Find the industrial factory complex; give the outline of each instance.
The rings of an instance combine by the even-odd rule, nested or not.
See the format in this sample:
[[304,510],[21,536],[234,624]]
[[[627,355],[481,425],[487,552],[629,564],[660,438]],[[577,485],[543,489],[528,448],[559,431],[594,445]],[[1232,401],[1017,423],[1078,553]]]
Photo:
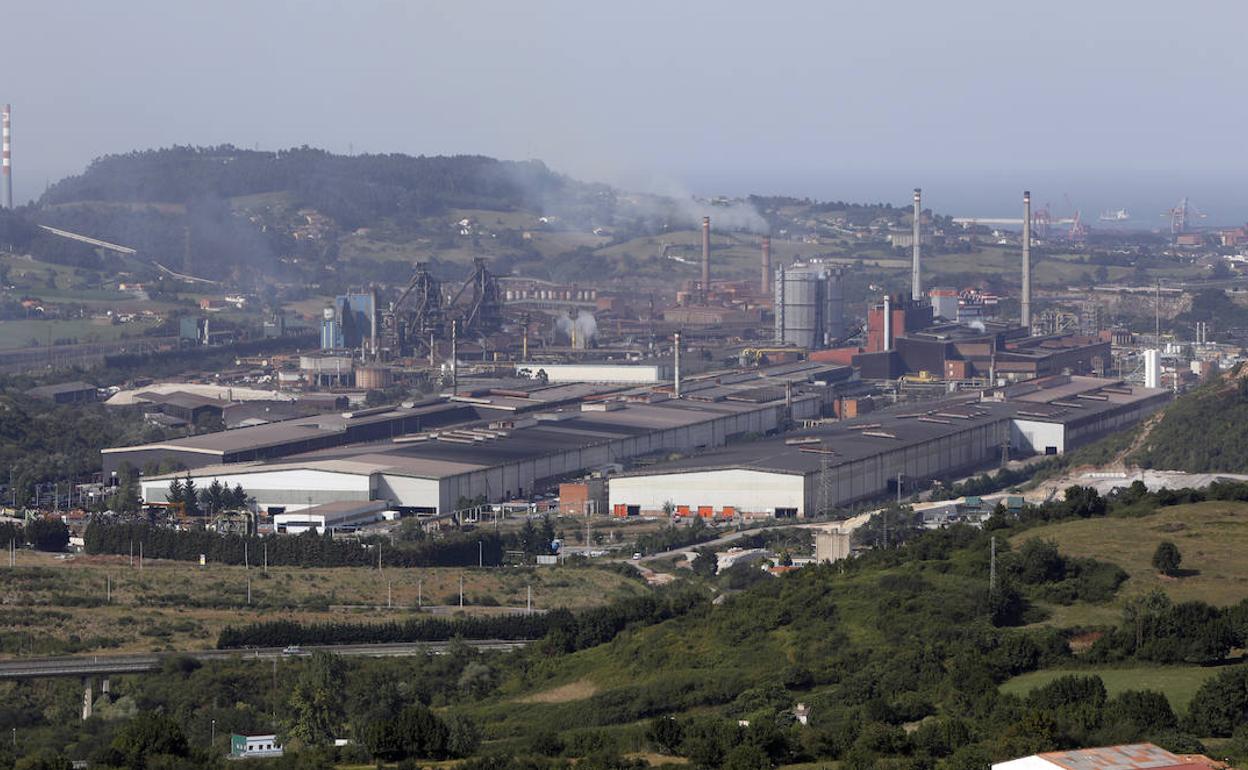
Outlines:
[[[446,514],[465,507],[465,501],[508,503],[589,474],[608,475],[609,510],[617,516],[662,514],[711,517],[802,516],[893,493],[899,480],[915,487],[997,463],[1005,454],[1056,454],[1139,420],[1167,400],[1168,392],[1096,378],[1065,375],[1035,380],[978,394],[924,402],[920,408],[897,410],[785,432],[788,427],[819,423],[841,390],[854,384],[846,367],[802,365],[697,378],[677,400],[670,386],[631,388],[586,385],[538,386],[526,391],[488,388],[396,407],[283,421],[150,445],[110,449],[104,454],[109,468],[172,461],[190,470],[142,478],[142,495],[148,503],[163,504],[170,480],[188,474],[201,488],[215,481],[243,487],[269,515],[336,510],[335,504],[374,502],[405,514]],[[631,468],[644,458],[645,469]]]
[[[450,292],[421,264],[398,297],[386,303],[376,289],[352,290],[324,310],[318,352],[301,354],[295,388],[338,394],[331,408],[253,407],[228,430],[103,451],[106,478],[142,468],[141,496],[148,505],[166,505],[170,481],[189,476],[200,489],[215,482],[242,487],[278,532],[349,530],[384,517],[413,516],[455,519],[483,505],[521,505],[562,488],[576,513],[732,520],[824,514],[883,497],[913,492],[1023,456],[1057,454],[1139,422],[1169,399],[1156,350],[1144,356],[1144,377],[1115,375],[1114,335],[1070,329],[1044,333],[1032,322],[1030,226],[1023,231],[1021,322],[995,315],[997,298],[923,286],[921,192],[914,190],[909,294],[878,294],[855,320],[845,304],[845,267],[815,259],[772,266],[770,237],[761,239],[762,273],[758,283],[711,282],[710,218],[703,218],[701,276],[678,291],[676,305],[627,323],[616,315],[621,301],[592,289],[497,278],[477,259],[468,279]],[[401,384],[413,371],[436,379],[436,396],[362,409],[361,394]],[[211,399],[139,393],[135,400],[161,408],[162,422],[198,423]]]

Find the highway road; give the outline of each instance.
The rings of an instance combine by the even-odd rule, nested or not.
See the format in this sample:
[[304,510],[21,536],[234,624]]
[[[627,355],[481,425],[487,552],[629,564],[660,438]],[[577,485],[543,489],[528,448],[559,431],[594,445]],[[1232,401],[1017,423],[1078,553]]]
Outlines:
[[[62,656],[45,658],[31,658],[0,661],[0,679],[12,679],[142,673],[159,669],[167,658],[182,656],[190,657],[202,662],[228,660],[294,659],[318,650],[349,657],[395,657],[446,653],[452,642],[420,642],[416,643],[323,645],[301,646],[302,653],[288,654],[280,647],[221,650],[200,650],[175,653],[154,653],[150,654]],[[529,642],[521,640],[466,640],[465,643],[480,650],[508,651],[523,648]]]
[[[714,539],[641,557],[639,561],[643,563],[672,557],[702,548],[709,548],[713,550],[722,545],[727,545],[740,539],[761,533],[767,530],[791,528],[804,529],[815,529],[837,527],[845,531],[852,531],[869,519],[869,515],[860,515],[849,520],[824,520],[813,522],[800,523],[796,522],[775,524],[768,526],[735,531]],[[629,561],[626,557],[619,561]]]

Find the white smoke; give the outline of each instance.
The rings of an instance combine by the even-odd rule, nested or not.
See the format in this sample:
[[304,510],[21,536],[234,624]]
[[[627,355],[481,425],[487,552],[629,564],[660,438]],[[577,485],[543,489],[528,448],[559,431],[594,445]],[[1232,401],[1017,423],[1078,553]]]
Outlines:
[[767,221],[757,209],[746,200],[734,199],[713,202],[697,198],[688,193],[666,195],[657,194],[625,194],[620,197],[621,212],[624,216],[665,222],[674,230],[700,229],[703,217],[710,217],[712,230],[726,232],[747,232],[760,235],[770,234],[770,227]]
[[593,314],[583,310],[578,310],[575,318],[566,312],[562,315],[556,318],[556,329],[571,341],[575,338],[577,347],[588,347],[590,342],[596,334],[597,330],[596,319]]
[[977,331],[982,333],[986,332],[986,326],[982,321],[978,320],[973,320],[969,325],[969,327]]
[[710,217],[712,228],[718,228],[728,231],[745,231],[753,234],[766,235],[771,232],[766,220],[753,205],[743,200],[734,200],[724,204],[715,204],[691,198],[684,200],[676,199],[676,217],[683,224],[700,227],[703,217]]

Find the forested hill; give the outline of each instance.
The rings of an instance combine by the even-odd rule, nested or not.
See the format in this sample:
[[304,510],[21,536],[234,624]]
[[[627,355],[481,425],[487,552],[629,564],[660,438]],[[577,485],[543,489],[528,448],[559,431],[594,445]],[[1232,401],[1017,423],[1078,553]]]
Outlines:
[[1193,472],[1248,473],[1248,435],[1242,426],[1248,425],[1248,372],[1238,367],[1229,374],[1214,379],[1170,404],[1142,447],[1128,459],[1142,467]]
[[343,156],[308,147],[273,152],[245,150],[227,145],[205,148],[181,146],[100,157],[82,173],[57,182],[41,197],[40,206],[92,201],[184,204],[205,198],[227,198],[274,192],[292,192],[298,205],[317,209],[347,228],[355,228],[388,217],[424,217],[454,207],[506,210],[519,209],[536,210],[541,197],[558,193],[571,183],[537,161],[507,162],[481,156],[417,157],[399,154]]

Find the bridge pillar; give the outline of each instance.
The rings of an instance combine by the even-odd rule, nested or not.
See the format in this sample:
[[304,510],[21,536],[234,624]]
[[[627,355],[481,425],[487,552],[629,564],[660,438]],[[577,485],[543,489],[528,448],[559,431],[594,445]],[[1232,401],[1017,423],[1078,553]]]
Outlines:
[[93,696],[93,677],[83,677],[84,687],[84,691],[82,709],[82,720],[84,721],[90,718],[92,714]]

